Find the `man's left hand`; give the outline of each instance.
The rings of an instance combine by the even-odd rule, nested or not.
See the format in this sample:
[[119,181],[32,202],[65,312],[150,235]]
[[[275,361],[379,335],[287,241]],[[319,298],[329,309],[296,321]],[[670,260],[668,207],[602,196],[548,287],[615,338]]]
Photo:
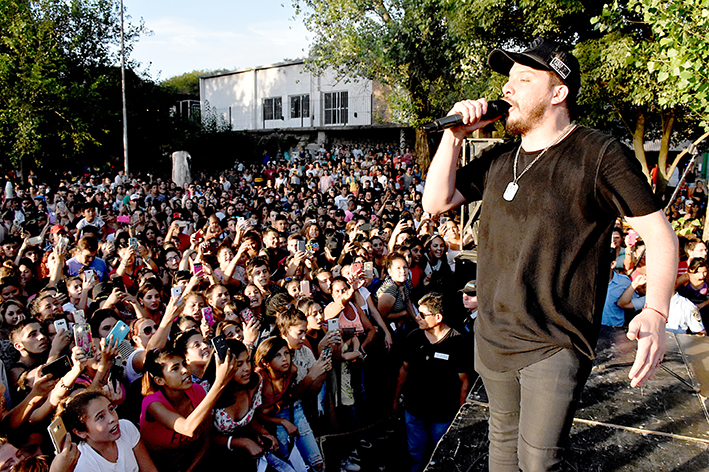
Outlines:
[[665,321],[662,316],[653,310],[646,308],[632,320],[628,328],[627,338],[631,340],[637,340],[637,349],[635,361],[630,371],[631,387],[642,386],[646,380],[651,379],[655,374],[663,359],[666,349]]

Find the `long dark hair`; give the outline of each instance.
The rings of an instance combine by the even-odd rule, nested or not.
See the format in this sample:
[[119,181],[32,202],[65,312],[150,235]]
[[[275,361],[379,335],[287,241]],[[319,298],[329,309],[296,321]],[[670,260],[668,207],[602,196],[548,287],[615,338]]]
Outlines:
[[62,419],[67,430],[72,435],[73,441],[78,442],[84,441],[84,439],[76,435],[74,431],[87,432],[86,423],[87,408],[90,402],[99,398],[107,398],[102,392],[98,391],[87,390],[81,392],[67,400],[64,404],[63,411],[57,412]]

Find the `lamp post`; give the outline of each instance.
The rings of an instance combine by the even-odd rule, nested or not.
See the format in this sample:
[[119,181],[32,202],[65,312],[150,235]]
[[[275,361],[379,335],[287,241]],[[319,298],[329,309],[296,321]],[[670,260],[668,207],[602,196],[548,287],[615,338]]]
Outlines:
[[129,164],[127,119],[126,96],[125,64],[124,26],[124,11],[123,0],[120,0],[120,8],[121,30],[120,34],[121,42],[121,77],[122,99],[123,132],[124,164],[124,174],[126,178],[129,176]]

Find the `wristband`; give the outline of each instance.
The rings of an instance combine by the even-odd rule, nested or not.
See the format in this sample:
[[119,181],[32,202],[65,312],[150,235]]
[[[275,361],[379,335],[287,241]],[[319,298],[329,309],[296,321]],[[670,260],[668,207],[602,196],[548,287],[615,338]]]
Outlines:
[[667,324],[668,320],[668,317],[658,310],[647,305],[645,305],[643,309],[643,310],[648,309],[653,311],[660,315],[665,321]]
[[234,437],[230,436],[228,438],[227,445],[227,449],[230,451],[232,451],[231,442],[233,438]]

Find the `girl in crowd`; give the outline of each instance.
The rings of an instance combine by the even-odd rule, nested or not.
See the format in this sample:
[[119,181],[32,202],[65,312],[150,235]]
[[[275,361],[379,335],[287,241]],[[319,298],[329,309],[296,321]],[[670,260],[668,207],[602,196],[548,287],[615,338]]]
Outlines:
[[191,329],[182,332],[177,335],[174,341],[174,345],[177,352],[185,358],[186,365],[192,377],[192,381],[201,385],[205,391],[210,391],[212,379],[205,378],[205,371],[210,357],[211,351],[202,334],[198,330]]
[[453,275],[448,258],[448,251],[447,244],[441,235],[434,235],[425,246],[425,254],[428,260],[428,263],[431,277],[431,282],[428,286],[428,292],[434,291],[441,292],[445,291],[453,282]]
[[319,354],[318,346],[320,342],[325,336],[325,332],[323,328],[323,311],[321,306],[311,298],[302,298],[297,305],[297,309],[306,316],[307,320],[306,341],[308,346],[315,355]]
[[[322,470],[322,457],[309,425],[299,404],[296,406],[292,396],[298,369],[292,362],[292,356],[288,344],[283,338],[273,336],[264,340],[257,349],[254,358],[255,370],[263,380],[263,401],[259,411],[259,418],[266,424],[272,426],[275,430],[281,457],[288,457],[295,446],[301,455],[306,457],[309,464],[314,470]],[[294,423],[301,424],[302,432]]]
[[376,296],[377,308],[384,319],[389,323],[394,323],[397,327],[397,331],[403,327],[407,320],[415,318],[415,313],[410,298],[411,288],[408,281],[408,276],[409,270],[404,256],[395,253],[388,258],[387,265],[387,270],[388,276],[380,286],[376,292]]
[[26,318],[26,310],[24,306],[19,300],[11,299],[0,305],[0,339],[9,339],[10,332],[23,320]]
[[151,283],[145,283],[140,288],[136,297],[137,301],[133,305],[139,318],[148,318],[152,320],[156,323],[160,323],[164,313],[164,309],[159,290]]
[[84,391],[71,398],[60,415],[67,429],[78,444],[80,455],[73,472],[158,472],[147,451],[137,428],[130,421],[120,420],[111,401],[102,393],[97,391]]
[[233,356],[228,352],[223,362],[215,353],[216,373],[214,382],[208,394],[200,385],[194,383],[182,354],[173,349],[165,349],[161,351],[150,351],[145,360],[145,370],[147,374],[143,381],[143,400],[140,419],[141,434],[145,439],[147,449],[161,471],[179,471],[190,472],[199,464],[207,450],[209,430],[203,426],[208,425],[212,409],[224,388],[235,373],[235,364]]
[[227,345],[236,359],[234,374],[217,403],[214,412],[214,427],[217,433],[215,437],[216,449],[215,463],[234,462],[249,466],[247,470],[256,470],[256,460],[261,456],[279,472],[294,472],[293,467],[274,453],[278,448],[278,440],[262,426],[256,416],[257,410],[262,405],[263,383],[259,374],[253,372],[249,354],[245,345],[237,340],[227,340]]

